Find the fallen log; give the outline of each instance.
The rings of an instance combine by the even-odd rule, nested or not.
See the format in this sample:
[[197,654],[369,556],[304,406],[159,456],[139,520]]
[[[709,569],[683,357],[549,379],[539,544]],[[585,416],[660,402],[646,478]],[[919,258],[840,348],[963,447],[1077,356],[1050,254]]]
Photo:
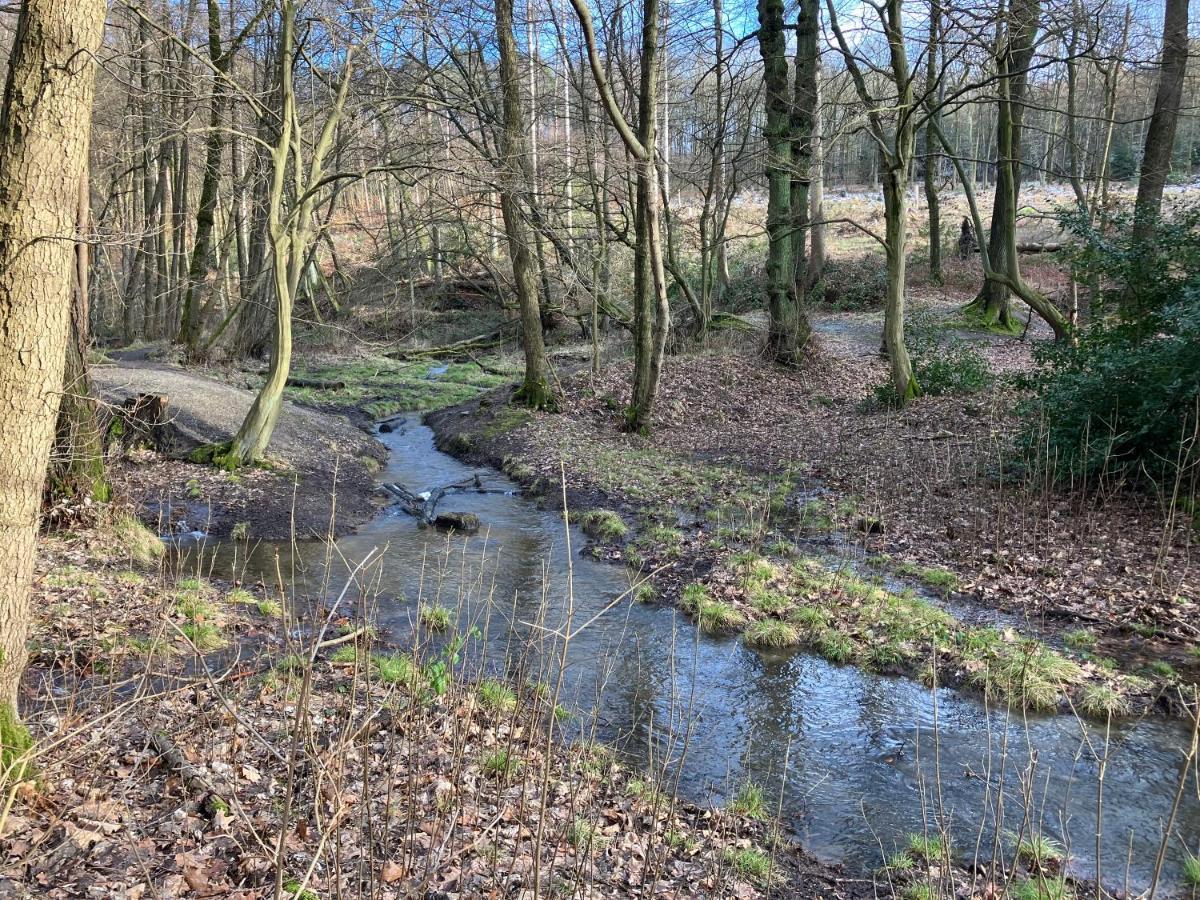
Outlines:
[[382,487],[395,498],[406,512],[426,525],[465,531],[476,531],[480,525],[478,517],[470,513],[447,513],[439,515],[436,511],[437,504],[447,495],[453,493],[505,493],[505,489],[484,487],[480,476],[477,472],[471,478],[438,487],[429,492],[415,493],[399,483],[383,483]]
[[400,360],[451,357],[469,358],[472,352],[498,346],[516,331],[517,323],[513,321],[504,324],[490,332],[435,347],[423,348],[406,348],[389,351],[385,354],[391,358]]
[[320,390],[337,391],[346,389],[346,382],[339,380],[329,380],[309,378],[298,376],[289,376],[287,380],[287,387],[306,388]]

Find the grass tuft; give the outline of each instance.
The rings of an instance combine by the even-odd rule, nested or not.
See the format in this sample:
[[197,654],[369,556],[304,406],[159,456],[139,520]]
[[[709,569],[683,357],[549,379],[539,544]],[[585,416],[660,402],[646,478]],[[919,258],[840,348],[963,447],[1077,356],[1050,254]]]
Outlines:
[[743,637],[746,644],[753,646],[778,648],[795,646],[800,643],[800,635],[798,629],[792,624],[776,619],[764,619],[753,622],[746,630]]
[[740,876],[758,881],[766,880],[771,870],[771,861],[768,855],[754,848],[745,848],[741,849],[729,848],[725,852],[725,860]]
[[478,697],[483,708],[490,711],[503,713],[512,711],[516,707],[517,698],[513,690],[506,684],[500,681],[492,679],[486,679],[479,684]]
[[453,612],[449,608],[439,605],[421,606],[419,613],[419,619],[422,625],[429,630],[439,632],[447,630],[453,621]]
[[745,618],[737,609],[727,602],[715,600],[708,600],[700,605],[697,615],[701,628],[705,633],[715,634],[733,629],[745,623]]
[[587,512],[581,517],[580,525],[585,534],[597,540],[608,542],[615,542],[621,540],[627,534],[628,528],[616,512],[604,509],[594,509]]
[[735,815],[755,819],[762,819],[766,817],[766,808],[763,790],[761,786],[752,781],[747,780],[740,788],[728,805],[728,810]]

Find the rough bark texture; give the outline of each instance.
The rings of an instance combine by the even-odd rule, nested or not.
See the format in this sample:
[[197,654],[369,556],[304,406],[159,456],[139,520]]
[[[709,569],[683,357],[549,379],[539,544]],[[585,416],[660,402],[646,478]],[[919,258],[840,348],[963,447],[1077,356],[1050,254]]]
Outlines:
[[54,447],[46,485],[46,507],[72,514],[76,505],[89,499],[103,503],[111,499],[111,488],[106,477],[103,434],[92,389],[88,363],[88,353],[90,344],[88,299],[89,289],[89,249],[86,238],[90,209],[86,168],[78,192],[77,225],[81,239],[76,245],[69,337],[66,343],[63,390],[58,414]]
[[524,380],[517,396],[519,402],[537,409],[554,406],[554,399],[549,380],[549,367],[544,344],[537,280],[537,267],[531,251],[531,233],[520,206],[520,198],[532,186],[532,166],[525,137],[516,44],[513,35],[513,0],[496,0],[495,11],[499,53],[499,68],[502,96],[503,124],[500,143],[500,204],[508,244],[520,314],[525,362]]
[[1188,52],[1188,26],[1189,0],[1166,0],[1163,33],[1163,48],[1159,80],[1152,117],[1147,130],[1135,208],[1135,239],[1143,241],[1153,237],[1155,223],[1161,212],[1163,191],[1169,174],[1184,83]]
[[793,147],[793,169],[792,180],[793,258],[796,304],[795,348],[792,354],[793,361],[798,363],[800,354],[811,333],[805,307],[806,298],[813,282],[809,267],[808,243],[810,218],[810,205],[818,92],[818,64],[819,0],[802,0],[798,13],[796,29],[797,38],[795,59],[794,104],[791,119]]
[[[997,159],[995,193],[990,232],[988,236],[988,251],[992,267],[998,272],[1008,272],[1006,228],[1010,222],[1014,223],[1021,182],[1021,134],[1029,67],[1033,58],[1040,15],[1040,0],[1016,0],[1011,9],[1008,23],[1009,35],[1000,52],[1006,57],[1008,93],[1011,123],[1011,133],[1002,135],[998,116],[997,135]],[[1010,289],[998,281],[986,280],[977,297],[968,307],[987,327],[1007,331],[1019,330],[1020,324],[1012,314],[1010,306]]]
[[84,168],[94,81],[93,56],[100,43],[106,9],[105,0],[25,0],[18,18],[0,120],[0,324],[0,444],[5,450],[0,468],[0,557],[6,562],[0,571],[0,743],[5,764],[27,741],[17,722],[16,705],[28,626],[28,595],[42,487],[53,437],[62,383],[74,271],[73,259],[78,190]]
[[[925,129],[924,191],[927,203],[929,240],[929,279],[937,285],[943,282],[941,243],[940,202],[937,180],[939,176],[940,158],[935,130],[931,122]],[[926,104],[928,114],[931,120],[939,115],[940,105],[940,75],[938,67],[941,11],[938,2],[933,2],[930,9],[929,39],[926,62]]]
[[759,46],[764,66],[765,115],[764,134],[767,146],[768,209],[767,215],[768,252],[765,270],[769,316],[768,351],[774,359],[785,364],[797,362],[798,304],[795,281],[795,242],[793,238],[792,175],[794,147],[791,137],[791,100],[789,88],[783,1],[779,0],[758,0]]

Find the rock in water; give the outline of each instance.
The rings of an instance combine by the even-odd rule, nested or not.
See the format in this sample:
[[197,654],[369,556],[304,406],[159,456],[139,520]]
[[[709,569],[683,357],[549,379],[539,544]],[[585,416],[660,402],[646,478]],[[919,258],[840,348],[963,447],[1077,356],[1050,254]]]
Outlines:
[[480,520],[476,514],[465,512],[445,512],[436,514],[434,521],[435,528],[450,529],[466,533],[474,533],[478,531],[480,526]]

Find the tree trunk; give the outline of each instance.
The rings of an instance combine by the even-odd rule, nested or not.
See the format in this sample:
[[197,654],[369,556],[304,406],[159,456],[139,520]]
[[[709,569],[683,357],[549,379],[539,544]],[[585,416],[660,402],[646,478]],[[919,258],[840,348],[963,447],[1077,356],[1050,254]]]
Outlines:
[[55,441],[46,484],[46,506],[52,509],[62,504],[69,518],[73,507],[89,500],[104,503],[111,499],[111,488],[106,478],[103,433],[99,422],[97,405],[92,393],[88,361],[89,341],[89,247],[86,241],[90,211],[88,178],[85,170],[78,191],[77,229],[80,239],[76,246],[69,338],[66,343],[63,387],[57,420]]
[[796,362],[811,333],[805,307],[807,295],[813,282],[809,269],[809,259],[807,250],[810,212],[810,191],[813,163],[813,145],[818,95],[818,64],[819,0],[802,0],[798,13],[796,29],[797,38],[795,60],[794,103],[791,119],[791,137],[794,142],[791,205],[793,228],[793,259],[796,305],[796,349],[792,356]]
[[515,398],[521,403],[535,409],[554,407],[554,398],[549,379],[549,366],[544,345],[537,279],[537,268],[531,252],[531,233],[520,205],[520,197],[532,192],[532,164],[525,140],[516,46],[513,34],[513,0],[496,0],[495,11],[499,53],[499,71],[502,95],[503,121],[500,145],[500,205],[509,248],[520,314],[525,362],[524,380]]
[[75,269],[73,243],[80,182],[85,167],[94,81],[93,61],[100,43],[107,8],[104,0],[24,0],[18,17],[0,118],[0,322],[0,443],[5,449],[0,475],[0,554],[5,562],[0,578],[0,767],[1,779],[11,784],[9,767],[30,741],[19,721],[17,706],[19,681],[25,662],[29,615],[29,584],[34,558],[39,507],[59,402]]
[[785,365],[794,365],[800,362],[801,338],[801,321],[795,282],[795,247],[792,205],[792,175],[794,148],[791,133],[791,98],[789,89],[783,0],[758,0],[759,46],[764,66],[763,70],[765,115],[764,134],[767,146],[766,170],[768,185],[767,231],[768,249],[765,269],[768,312],[770,317],[767,345],[771,358]]
[[1188,52],[1188,26],[1189,0],[1165,0],[1162,61],[1152,117],[1147,128],[1135,207],[1134,241],[1143,242],[1152,239],[1161,210],[1163,190],[1169,174],[1182,95]]
[[[1040,0],[1017,0],[1010,9],[1007,39],[999,52],[1006,60],[1007,101],[1003,97],[999,102],[1009,104],[1010,134],[1001,134],[1000,116],[997,117],[997,157],[995,194],[988,245],[991,264],[997,272],[1010,271],[1006,249],[1009,242],[1005,229],[1014,226],[1021,179],[1021,135],[1029,68],[1034,54],[1040,14]],[[986,280],[975,300],[966,309],[978,317],[985,327],[1010,332],[1020,329],[1020,322],[1011,314],[1010,289],[998,280]]]
[[[937,139],[933,125],[928,123],[925,130],[924,191],[926,199],[929,236],[929,280],[935,284],[942,284],[944,280],[941,257],[940,204],[937,181],[939,176],[940,156],[937,151]],[[936,0],[931,5],[930,14],[926,77],[926,102],[928,114],[931,120],[939,115],[941,87],[938,63],[940,40],[940,7]]]

